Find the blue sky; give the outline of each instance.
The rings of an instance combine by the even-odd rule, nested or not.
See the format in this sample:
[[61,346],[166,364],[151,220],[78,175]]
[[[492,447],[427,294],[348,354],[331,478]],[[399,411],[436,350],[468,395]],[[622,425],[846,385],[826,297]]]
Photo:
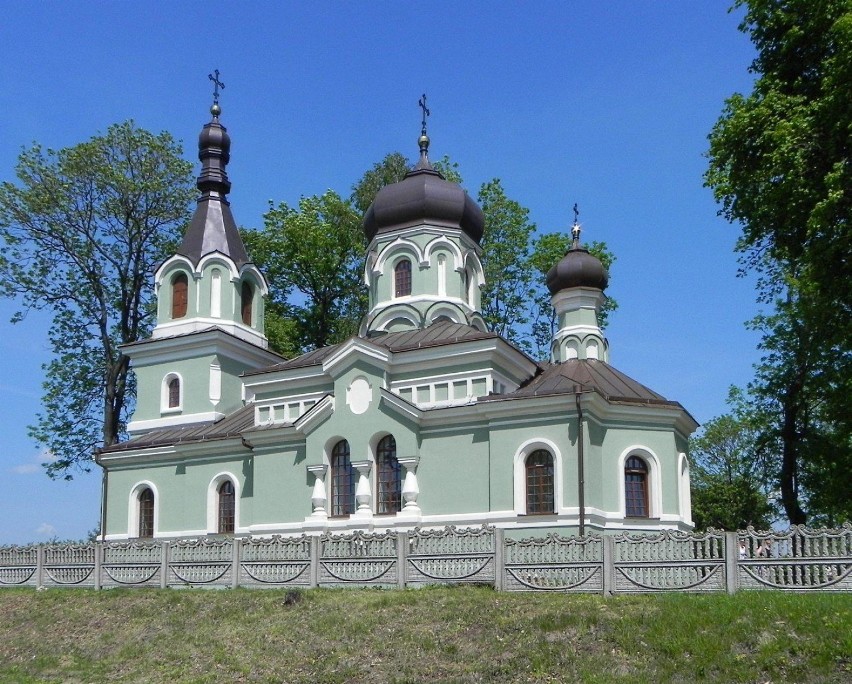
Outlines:
[[[752,45],[737,29],[740,15],[727,12],[731,0],[676,1],[564,0],[557,2],[319,2],[189,3],[69,2],[5,4],[0,49],[0,180],[11,181],[20,148],[35,141],[54,148],[74,145],[127,118],[152,131],[167,130],[185,142],[186,158],[195,159],[196,136],[207,119],[212,87],[206,75],[217,67],[224,82],[222,121],[232,135],[231,204],[239,224],[259,228],[269,200],[289,202],[331,188],[345,194],[366,169],[393,150],[415,156],[420,117],[417,98],[428,92],[433,159],[448,153],[457,163],[472,194],[488,179],[500,177],[509,196],[528,208],[540,231],[568,230],[574,201],[579,204],[585,240],[605,240],[617,257],[608,291],[621,304],[607,329],[613,365],[671,399],[679,400],[700,422],[724,412],[727,386],[749,381],[757,340],[742,324],[755,313],[753,281],[738,278],[733,246],[739,230],[719,219],[710,191],[702,187],[706,137],[730,93],[750,91]],[[78,475],[72,483],[49,481],[38,464],[45,458],[25,434],[38,409],[49,318],[34,314],[18,325],[8,323],[16,305],[0,300],[0,473],[6,485],[0,509],[0,544],[82,537],[97,524],[100,474]]]

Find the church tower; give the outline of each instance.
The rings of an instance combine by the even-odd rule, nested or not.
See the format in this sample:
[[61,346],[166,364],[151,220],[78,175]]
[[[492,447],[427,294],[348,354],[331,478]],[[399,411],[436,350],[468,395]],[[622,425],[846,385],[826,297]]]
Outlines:
[[484,217],[480,208],[459,185],[448,181],[431,165],[428,155],[430,141],[426,129],[427,110],[424,95],[420,102],[423,113],[419,161],[402,181],[382,188],[365,215],[363,227],[369,243],[364,279],[369,291],[369,310],[361,325],[360,335],[370,337],[386,333],[423,329],[438,320],[466,324],[483,331],[487,328],[480,312],[481,302],[480,290],[484,282],[479,243],[483,235]]
[[127,431],[137,433],[169,426],[215,421],[242,405],[240,373],[279,361],[279,357],[269,351],[264,331],[264,299],[268,291],[265,278],[249,259],[226,198],[231,186],[226,170],[230,155],[231,138],[219,119],[218,88],[222,85],[216,73],[212,120],[204,126],[199,136],[198,153],[202,166],[197,182],[200,193],[195,212],[178,251],[158,268],[154,276],[157,305],[157,323],[149,340],[128,345],[122,350],[131,360],[137,380],[137,406]]
[[596,359],[609,362],[608,343],[599,325],[600,308],[605,300],[604,292],[608,283],[608,273],[601,262],[580,244],[580,227],[575,217],[572,233],[573,240],[572,245],[565,255],[546,275],[546,283],[551,295],[557,318],[557,329],[551,344],[551,361],[558,364],[571,359]]

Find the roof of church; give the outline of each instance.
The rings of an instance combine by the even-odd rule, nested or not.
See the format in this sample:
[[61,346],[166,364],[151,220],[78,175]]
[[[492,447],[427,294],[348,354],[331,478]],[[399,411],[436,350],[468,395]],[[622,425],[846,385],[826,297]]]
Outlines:
[[620,402],[669,406],[682,409],[680,403],[669,400],[601,360],[587,359],[572,359],[562,363],[554,364],[544,364],[544,371],[533,378],[514,392],[484,397],[478,401],[492,401],[518,399],[561,394],[571,394],[577,391],[594,391],[601,395],[609,402]]
[[[393,352],[400,352],[485,339],[502,339],[498,334],[479,330],[468,325],[444,321],[439,321],[424,329],[404,331],[366,338],[349,338],[359,339],[376,346],[383,347]],[[319,365],[346,342],[314,350],[289,360],[260,369],[244,372],[245,376],[291,369]]]
[[215,103],[211,109],[212,120],[204,126],[199,136],[199,159],[202,163],[202,169],[197,181],[197,187],[202,193],[197,202],[197,207],[177,253],[187,257],[196,265],[203,256],[217,251],[230,258],[238,268],[250,261],[241,238],[226,198],[231,186],[226,170],[230,151],[230,138],[225,127],[219,121],[220,107]]
[[180,443],[206,441],[236,437],[254,425],[254,404],[249,404],[212,424],[208,422],[165,428],[160,428],[118,444],[102,449],[100,453],[108,453],[146,448],[163,445],[175,445]]

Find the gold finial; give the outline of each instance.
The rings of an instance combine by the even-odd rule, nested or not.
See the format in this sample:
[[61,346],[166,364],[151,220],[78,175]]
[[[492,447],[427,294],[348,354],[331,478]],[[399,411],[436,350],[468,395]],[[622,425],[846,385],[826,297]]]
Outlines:
[[418,104],[422,111],[422,117],[421,134],[418,140],[421,156],[427,155],[430,140],[427,134],[427,117],[432,114],[426,105],[427,95],[424,93],[418,102]]

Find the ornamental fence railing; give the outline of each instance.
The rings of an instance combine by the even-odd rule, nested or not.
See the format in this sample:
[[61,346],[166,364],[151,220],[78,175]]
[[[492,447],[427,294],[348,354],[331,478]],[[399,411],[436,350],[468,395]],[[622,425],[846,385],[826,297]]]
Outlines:
[[84,587],[98,589],[117,587],[368,587],[402,588],[436,584],[473,583],[491,585],[502,591],[588,592],[608,594],[685,591],[734,593],[741,590],[852,591],[852,524],[836,529],[792,528],[784,532],[745,530],[734,532],[710,531],[700,534],[673,532],[576,537],[549,536],[519,540],[506,538],[504,530],[490,526],[378,533],[356,532],[344,535],[205,538],[0,547],[0,587]]

